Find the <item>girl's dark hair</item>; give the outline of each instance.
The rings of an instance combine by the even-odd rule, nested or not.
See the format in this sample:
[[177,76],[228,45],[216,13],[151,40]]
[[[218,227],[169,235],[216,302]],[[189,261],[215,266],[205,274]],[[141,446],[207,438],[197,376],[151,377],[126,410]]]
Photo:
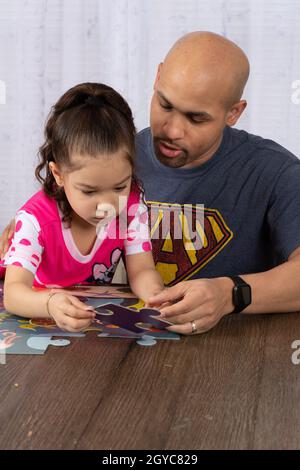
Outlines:
[[45,131],[45,142],[39,149],[39,156],[40,162],[35,171],[35,175],[41,184],[45,193],[56,200],[63,214],[63,221],[70,223],[72,210],[63,189],[57,185],[49,167],[49,162],[54,161],[60,168],[63,166],[68,168],[72,171],[73,166],[70,157],[72,153],[94,157],[102,153],[108,154],[113,153],[124,147],[129,161],[134,167],[135,142],[135,128],[131,109],[121,95],[112,88],[104,84],[92,83],[84,83],[73,87],[64,94],[52,108],[47,120]]

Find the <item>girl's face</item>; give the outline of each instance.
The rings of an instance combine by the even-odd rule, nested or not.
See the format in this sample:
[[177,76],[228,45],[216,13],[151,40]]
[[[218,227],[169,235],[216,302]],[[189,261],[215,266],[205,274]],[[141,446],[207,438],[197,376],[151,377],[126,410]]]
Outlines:
[[127,151],[123,148],[112,154],[102,154],[94,158],[75,154],[71,156],[72,163],[76,168],[70,172],[66,169],[60,170],[54,162],[50,162],[50,168],[56,181],[59,186],[63,187],[67,198],[74,212],[73,217],[81,223],[83,221],[90,225],[97,227],[98,224],[108,221],[119,214],[126,204],[130,191],[132,176],[132,167],[126,155]]

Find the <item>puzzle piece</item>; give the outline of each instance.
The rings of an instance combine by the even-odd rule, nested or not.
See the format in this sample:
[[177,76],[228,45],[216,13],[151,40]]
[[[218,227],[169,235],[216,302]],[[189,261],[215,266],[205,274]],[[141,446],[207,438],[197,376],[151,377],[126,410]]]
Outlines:
[[152,336],[148,335],[143,335],[140,339],[135,342],[141,346],[152,346],[156,344],[157,342]]
[[[92,298],[106,298],[110,300],[114,298],[118,298],[125,299],[125,298],[132,299],[137,299],[133,293],[128,285],[115,284],[111,284],[107,285],[85,285],[87,286],[81,285],[68,287],[63,289],[63,291],[72,295],[85,297]],[[52,289],[61,292],[62,292],[62,289]]]
[[40,336],[39,337],[31,336],[32,337],[28,338],[27,343],[28,347],[32,348],[32,349],[45,351],[49,345],[55,346],[58,347],[66,346],[70,344],[70,341],[65,339],[58,339],[54,340],[48,337],[44,337]]
[[180,334],[166,330],[161,330],[159,331],[155,330],[151,330],[151,336],[155,338],[155,339],[170,340],[180,340]]
[[128,308],[110,303],[107,303],[94,309],[97,311],[96,318],[104,323],[112,323],[124,329],[140,335],[142,336],[145,332],[145,330],[150,330],[154,327],[160,329],[164,329],[171,323],[157,318],[157,310],[151,309],[142,309],[136,312]]
[[145,323],[149,323],[154,327],[161,330],[166,328],[166,327],[171,325],[171,323],[164,319],[159,318],[157,317],[161,314],[158,310],[146,308],[142,308],[138,313],[139,318],[140,316],[140,321],[144,322]]
[[[106,298],[101,299],[97,298],[81,297],[79,297],[79,300],[96,309],[97,308],[107,304],[108,303],[108,299]],[[118,298],[114,299],[109,299],[109,302],[116,305],[123,305],[124,303],[124,299]],[[131,299],[127,299],[129,304],[133,302],[132,301]]]
[[73,333],[62,330],[56,326],[54,322],[50,320],[48,322],[44,319],[22,319],[19,317],[15,317],[13,318],[7,318],[4,320],[0,320],[0,329],[4,329],[9,331],[14,332],[21,336],[25,335],[26,336],[34,335],[35,336],[47,336],[51,337],[55,336],[78,337],[83,337],[86,335],[83,333]]
[[58,346],[65,346],[71,343],[70,341],[62,339],[60,340],[54,340],[50,337],[34,336],[22,336],[18,335],[14,332],[9,331],[0,329],[0,353],[9,355],[14,354],[26,354],[41,355],[45,352],[49,345]]
[[121,338],[135,339],[140,337],[140,335],[136,334],[118,327],[114,330],[115,329],[108,329],[97,335],[97,336],[101,338],[102,337]]

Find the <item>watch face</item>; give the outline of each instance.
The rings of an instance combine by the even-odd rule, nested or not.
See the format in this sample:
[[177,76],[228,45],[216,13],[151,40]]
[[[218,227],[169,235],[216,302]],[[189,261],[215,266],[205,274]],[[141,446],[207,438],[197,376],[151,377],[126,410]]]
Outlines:
[[248,285],[246,286],[241,286],[241,290],[244,304],[249,305],[251,302],[251,289]]
[[245,308],[247,306],[251,303],[251,289],[249,285],[245,285],[241,286],[235,286],[234,291],[235,295],[234,296],[234,305],[237,307]]

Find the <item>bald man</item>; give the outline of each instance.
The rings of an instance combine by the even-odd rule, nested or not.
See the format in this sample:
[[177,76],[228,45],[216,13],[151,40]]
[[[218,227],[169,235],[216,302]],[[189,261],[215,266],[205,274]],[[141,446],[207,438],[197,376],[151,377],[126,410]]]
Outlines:
[[169,329],[185,334],[205,332],[217,324],[223,316],[232,313],[264,313],[300,311],[300,160],[276,143],[232,128],[237,122],[247,104],[242,95],[249,73],[249,65],[246,55],[238,46],[221,36],[206,32],[194,32],[183,37],[175,44],[158,68],[151,106],[151,127],[140,132],[137,137],[137,172],[144,185],[146,198],[150,206],[153,246],[157,268],[170,288],[153,298],[150,304],[158,307],[164,303],[161,313],[175,325]]

